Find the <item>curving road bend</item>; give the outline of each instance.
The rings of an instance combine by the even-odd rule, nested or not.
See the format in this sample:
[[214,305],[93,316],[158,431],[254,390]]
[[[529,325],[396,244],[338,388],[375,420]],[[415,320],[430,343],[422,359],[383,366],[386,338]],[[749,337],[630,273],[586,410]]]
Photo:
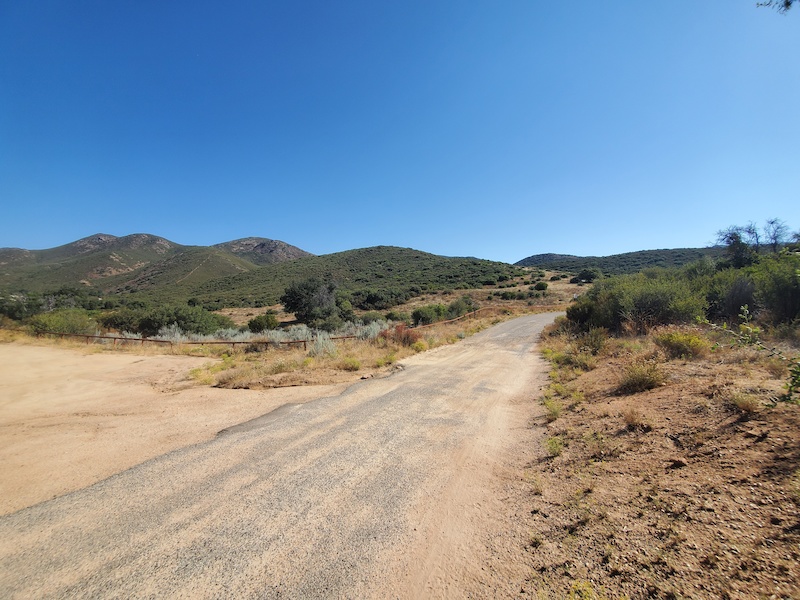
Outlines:
[[220,432],[215,439],[160,456],[91,486],[0,518],[0,598],[348,598],[510,596],[519,591],[513,568],[503,566],[513,559],[501,542],[508,527],[502,503],[503,475],[519,452],[538,386],[547,370],[535,352],[538,335],[554,314],[527,316],[500,324],[460,343],[409,358],[392,377],[359,382],[340,395],[282,407],[266,415]]

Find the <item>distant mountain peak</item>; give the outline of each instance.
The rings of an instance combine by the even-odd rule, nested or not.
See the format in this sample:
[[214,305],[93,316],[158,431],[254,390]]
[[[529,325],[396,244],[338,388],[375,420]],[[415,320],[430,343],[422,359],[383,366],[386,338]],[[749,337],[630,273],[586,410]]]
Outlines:
[[214,247],[223,249],[239,257],[259,265],[269,264],[306,257],[314,255],[280,240],[258,237],[247,237],[214,245]]
[[106,247],[118,239],[116,236],[108,234],[99,233],[78,240],[66,246],[72,246],[78,249],[82,252],[91,252]]

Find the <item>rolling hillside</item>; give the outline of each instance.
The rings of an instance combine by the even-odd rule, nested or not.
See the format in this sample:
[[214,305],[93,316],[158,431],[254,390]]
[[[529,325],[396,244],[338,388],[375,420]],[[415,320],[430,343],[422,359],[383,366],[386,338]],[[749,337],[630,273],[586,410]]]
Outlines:
[[510,275],[520,271],[509,264],[471,258],[448,258],[406,248],[378,246],[268,265],[254,271],[207,282],[195,288],[192,295],[203,304],[211,307],[232,306],[267,305],[276,303],[286,287],[293,282],[312,276],[318,276],[336,282],[341,289],[353,293],[368,291],[416,295],[425,290],[455,289],[481,286],[486,281],[496,281],[500,275]]
[[708,257],[716,259],[722,256],[724,250],[720,247],[710,247],[708,248],[693,248],[649,250],[626,253],[602,257],[586,257],[558,254],[545,254],[533,255],[515,263],[518,266],[538,267],[544,269],[576,272],[586,268],[599,268],[605,275],[611,275],[635,273],[647,268],[660,267],[677,267]]
[[7,289],[37,291],[54,289],[63,286],[90,286],[103,289],[108,278],[130,277],[147,265],[166,259],[180,252],[183,247],[160,237],[147,234],[137,234],[121,237],[104,234],[96,234],[56,248],[41,250],[28,250],[9,248],[0,249],[0,287]]
[[135,234],[121,237],[105,234],[96,234],[56,248],[41,250],[29,250],[14,248],[0,248],[0,288],[9,291],[49,291],[64,286],[85,286],[103,293],[132,292],[159,289],[165,287],[184,289],[211,280],[256,269],[258,265],[290,260],[311,254],[280,241],[263,238],[248,238],[211,246],[183,246],[157,236],[146,234]]

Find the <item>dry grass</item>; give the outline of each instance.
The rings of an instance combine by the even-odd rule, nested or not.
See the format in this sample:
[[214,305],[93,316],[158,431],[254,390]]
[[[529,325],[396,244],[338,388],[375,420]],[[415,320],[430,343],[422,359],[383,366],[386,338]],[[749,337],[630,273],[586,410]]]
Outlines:
[[386,375],[397,361],[421,351],[456,342],[482,330],[499,320],[496,315],[484,318],[465,320],[448,324],[438,324],[430,327],[403,331],[379,337],[372,341],[352,340],[336,340],[334,352],[311,357],[310,352],[296,346],[285,349],[273,349],[256,353],[231,352],[229,348],[219,351],[220,346],[191,346],[190,354],[195,355],[207,352],[209,357],[217,357],[221,359],[193,372],[194,379],[204,384],[228,388],[246,388],[251,389],[344,382],[361,378]]
[[622,413],[621,415],[626,427],[629,431],[641,430],[642,431],[649,431],[653,428],[649,424],[644,414],[637,408],[633,406],[628,406]]
[[732,394],[730,399],[732,404],[740,411],[743,413],[753,413],[762,405],[757,396],[741,391],[737,391]]
[[666,377],[659,365],[653,362],[636,362],[626,367],[621,375],[617,389],[617,393],[622,394],[632,394],[641,392],[656,388],[665,382]]
[[690,359],[701,358],[707,356],[711,350],[711,345],[706,338],[701,336],[698,332],[687,328],[669,327],[660,330],[654,333],[653,338],[657,346],[662,349],[668,357],[674,359],[679,358]]

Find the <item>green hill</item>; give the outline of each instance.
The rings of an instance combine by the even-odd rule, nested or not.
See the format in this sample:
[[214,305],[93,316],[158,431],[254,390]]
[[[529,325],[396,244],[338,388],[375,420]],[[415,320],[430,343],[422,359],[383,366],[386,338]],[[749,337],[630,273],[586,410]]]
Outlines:
[[602,257],[585,257],[557,254],[541,254],[528,257],[516,263],[517,266],[537,267],[542,269],[575,272],[585,269],[596,268],[608,275],[626,274],[635,273],[648,268],[661,267],[678,267],[708,257],[715,259],[720,258],[723,254],[723,249],[719,247],[693,248],[649,250],[626,253]]
[[207,281],[256,269],[258,264],[268,264],[312,255],[300,249],[280,241],[263,238],[247,238],[210,247],[180,245],[160,237],[147,234],[135,234],[121,237],[105,234],[97,234],[56,248],[41,250],[29,250],[14,248],[0,248],[0,289],[8,291],[26,291],[35,292],[52,291],[63,286],[91,288],[99,293],[139,292],[183,296],[185,290]]
[[496,282],[501,275],[510,276],[520,271],[509,264],[473,258],[448,258],[406,248],[380,246],[294,260],[261,267],[253,271],[207,282],[193,289],[192,296],[205,306],[213,307],[232,306],[262,306],[276,303],[288,285],[308,277],[315,276],[336,282],[340,289],[363,299],[371,292],[376,296],[406,295],[411,297],[427,290],[462,289],[481,286],[486,282]]
[[257,269],[256,265],[222,249],[197,246],[198,247],[185,247],[179,252],[163,260],[152,263],[140,269],[133,278],[128,275],[111,278],[105,281],[107,291],[114,293],[127,292],[139,292],[168,290],[172,295],[181,290],[189,291],[201,283],[239,273],[247,272]]
[[148,265],[179,253],[183,247],[160,237],[144,234],[137,234],[121,237],[102,234],[97,234],[69,244],[47,250],[26,250],[10,248],[0,249],[0,287],[7,289],[38,291],[49,290],[64,286],[84,285],[104,289],[108,279],[130,276]]

